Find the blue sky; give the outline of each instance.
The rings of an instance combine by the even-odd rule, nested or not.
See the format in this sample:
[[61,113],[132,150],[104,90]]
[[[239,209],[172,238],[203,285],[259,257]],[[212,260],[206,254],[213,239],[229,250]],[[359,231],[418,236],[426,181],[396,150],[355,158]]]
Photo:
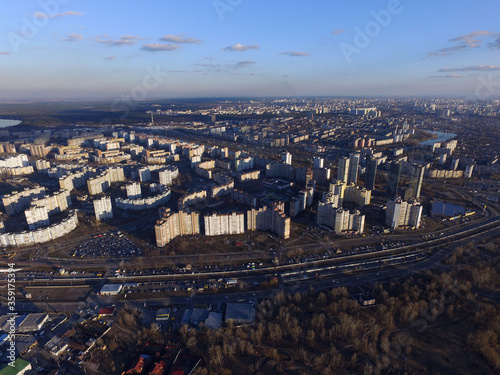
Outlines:
[[[500,2],[493,0],[465,1],[392,0],[388,1],[360,0],[353,1],[327,0],[164,0],[136,1],[56,0],[20,1],[0,0],[0,99],[114,99],[133,94],[140,98],[225,96],[298,96],[302,95],[411,96],[417,95],[466,97],[474,94],[481,82],[494,82],[489,89],[494,96],[500,96]],[[150,78],[152,70],[158,73]]]

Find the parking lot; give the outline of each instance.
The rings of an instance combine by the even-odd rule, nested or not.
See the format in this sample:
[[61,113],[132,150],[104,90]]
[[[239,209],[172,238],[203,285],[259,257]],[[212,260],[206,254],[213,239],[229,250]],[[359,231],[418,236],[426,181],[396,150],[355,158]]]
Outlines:
[[82,242],[71,254],[73,257],[124,257],[141,255],[141,250],[131,241],[126,237],[121,234],[109,233],[95,235],[92,239]]

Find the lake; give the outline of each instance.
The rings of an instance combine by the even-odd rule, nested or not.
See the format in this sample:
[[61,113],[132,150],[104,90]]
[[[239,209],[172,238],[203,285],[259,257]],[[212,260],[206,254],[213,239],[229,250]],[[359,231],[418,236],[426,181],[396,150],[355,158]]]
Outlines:
[[1,128],[18,125],[19,124],[22,122],[18,120],[4,119],[0,119],[0,128]]
[[432,143],[440,142],[444,142],[453,138],[457,136],[457,134],[453,133],[446,133],[438,131],[426,131],[428,132],[437,135],[437,138],[432,139],[421,142],[420,145],[427,146],[431,146],[434,144]]

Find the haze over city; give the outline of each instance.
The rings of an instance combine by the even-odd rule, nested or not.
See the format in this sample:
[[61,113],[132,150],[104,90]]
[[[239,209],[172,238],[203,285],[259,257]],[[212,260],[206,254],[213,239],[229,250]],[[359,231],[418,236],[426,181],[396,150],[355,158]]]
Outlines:
[[63,99],[112,99],[128,93],[143,82],[151,69],[161,73],[161,78],[150,85],[145,98],[191,97],[329,95],[372,96],[443,96],[466,97],[479,94],[491,98],[498,94],[500,33],[498,26],[498,1],[469,2],[464,0],[451,2],[411,1],[363,1],[351,2],[313,1],[233,1],[225,0],[181,2],[177,1],[121,2],[71,1],[41,1],[3,2],[0,29],[1,100]]
[[498,1],[359,0],[355,1],[239,0],[144,1],[48,0],[0,1],[0,170],[0,375],[138,375],[297,375],[370,374],[441,375],[500,374],[500,30]]

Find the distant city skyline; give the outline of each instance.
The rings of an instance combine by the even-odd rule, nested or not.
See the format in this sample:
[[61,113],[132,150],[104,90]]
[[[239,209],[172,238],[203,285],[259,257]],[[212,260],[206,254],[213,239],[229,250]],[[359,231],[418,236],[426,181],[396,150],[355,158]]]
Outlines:
[[131,1],[112,2],[55,0],[8,2],[4,0],[0,20],[0,100],[91,99],[115,100],[130,97],[136,100],[163,98],[208,97],[300,96],[426,96],[489,99],[500,98],[500,27],[498,23],[499,3],[494,0],[441,2],[403,0],[342,2],[319,0],[314,2],[246,0],[150,1],[146,3]]

